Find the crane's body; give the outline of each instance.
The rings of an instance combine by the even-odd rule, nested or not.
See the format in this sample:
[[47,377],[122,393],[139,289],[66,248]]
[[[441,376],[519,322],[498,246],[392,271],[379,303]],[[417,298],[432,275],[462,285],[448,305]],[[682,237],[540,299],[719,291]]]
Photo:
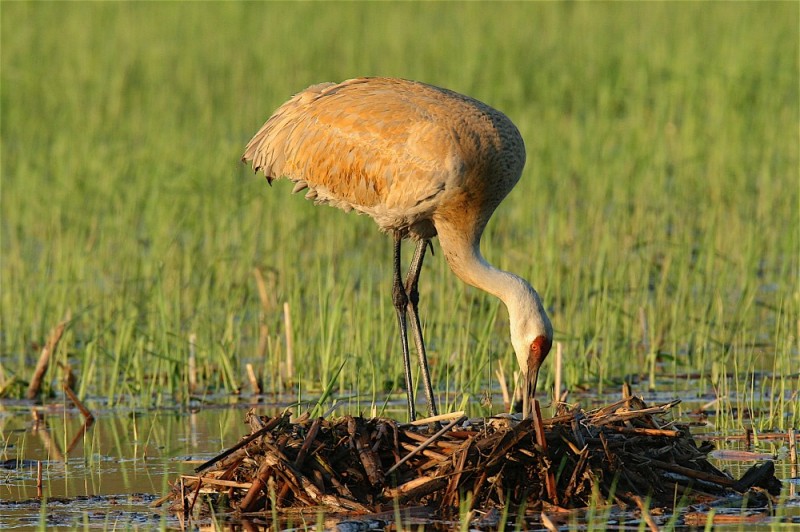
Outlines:
[[[532,395],[538,369],[552,343],[552,328],[537,293],[521,278],[489,266],[479,252],[480,237],[493,212],[518,181],[525,162],[524,142],[517,128],[504,114],[474,99],[445,89],[417,82],[388,78],[357,78],[337,84],[327,83],[311,86],[278,108],[249,143],[242,159],[251,161],[255,170],[263,172],[269,181],[283,176],[295,182],[294,192],[308,188],[307,199],[370,215],[382,230],[395,236],[395,281],[393,294],[404,341],[406,306],[410,312],[431,410],[435,412],[416,308],[416,283],[427,243],[436,235],[451,269],[464,281],[489,292],[503,300],[509,311],[512,342],[523,372],[529,375]],[[399,281],[399,242],[408,236],[419,242],[405,287]],[[407,346],[403,345],[411,418],[414,414]]]

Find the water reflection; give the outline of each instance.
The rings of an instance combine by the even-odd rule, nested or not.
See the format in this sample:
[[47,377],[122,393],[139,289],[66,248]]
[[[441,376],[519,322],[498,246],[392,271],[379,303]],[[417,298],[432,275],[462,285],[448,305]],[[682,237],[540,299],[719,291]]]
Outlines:
[[48,501],[46,509],[47,519],[69,527],[100,515],[107,516],[111,512],[122,512],[128,519],[151,518],[154,513],[147,505],[166,491],[179,474],[191,472],[193,462],[202,460],[235,443],[248,429],[243,424],[245,406],[143,411],[130,409],[94,410],[96,421],[88,424],[77,411],[56,405],[35,408],[6,402],[0,404],[0,529],[29,525],[32,513],[37,521],[40,509],[37,485],[37,465],[41,464],[42,497]]

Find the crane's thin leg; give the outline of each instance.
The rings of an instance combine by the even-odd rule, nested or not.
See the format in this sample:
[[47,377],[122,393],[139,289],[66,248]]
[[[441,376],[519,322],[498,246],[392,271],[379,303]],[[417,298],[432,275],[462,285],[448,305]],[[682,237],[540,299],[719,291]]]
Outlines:
[[424,388],[429,407],[429,415],[434,416],[438,415],[430,377],[425,346],[421,328],[418,310],[419,295],[418,290],[418,282],[426,249],[430,244],[430,240],[424,239],[418,242],[408,273],[405,286],[408,299],[408,309],[411,315],[411,327],[422,373]]
[[409,300],[401,279],[401,245],[402,237],[398,231],[394,235],[394,274],[392,295],[393,297],[393,303],[396,310],[400,333],[400,337],[403,354],[403,360],[408,402],[409,421],[415,421],[414,391],[413,387],[407,331],[406,311]]

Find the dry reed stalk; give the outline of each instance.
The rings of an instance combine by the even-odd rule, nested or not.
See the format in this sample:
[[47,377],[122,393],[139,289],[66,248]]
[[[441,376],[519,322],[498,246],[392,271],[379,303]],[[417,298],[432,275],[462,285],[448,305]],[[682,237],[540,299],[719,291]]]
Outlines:
[[651,532],[658,532],[659,528],[654,521],[647,507],[639,496],[633,496],[632,498],[638,507],[646,524],[647,524]]
[[269,328],[265,320],[273,305],[270,302],[266,283],[263,275],[260,269],[256,267],[253,270],[253,274],[256,281],[261,307],[261,312],[259,318],[259,337],[257,351],[257,360],[263,360],[266,355],[269,342]]
[[61,321],[55,328],[51,330],[50,334],[46,343],[42,350],[26,393],[26,398],[30,400],[36,398],[40,390],[43,378],[48,368],[50,358],[55,351],[67,325],[68,321]]
[[255,373],[254,369],[251,363],[246,363],[246,370],[253,394],[257,395],[261,393],[261,390],[257,379]]
[[69,386],[65,384],[63,387],[64,392],[78,409],[81,413],[86,421],[94,421],[94,417],[92,413],[88,409],[80,400]]
[[249,482],[239,482],[214,478],[207,476],[202,476],[182,475],[182,478],[186,481],[190,482],[193,487],[197,482],[210,486],[217,486],[229,488],[245,489],[249,489],[253,483]]
[[266,316],[271,311],[271,305],[269,300],[267,286],[263,275],[261,271],[257,266],[253,270],[253,274],[256,281],[259,297],[262,309],[262,310]]
[[500,386],[503,399],[504,411],[508,413],[511,409],[511,401],[510,397],[509,392],[505,378],[504,372],[501,365],[496,371],[496,375]]
[[440,414],[438,415],[420,419],[419,419],[400,426],[423,426],[438,422],[451,420],[465,416],[465,411],[457,411],[452,413]]
[[462,416],[452,421],[432,436],[423,442],[396,464],[386,471],[386,476],[389,476],[403,464],[405,463],[416,454],[422,451],[448,431],[467,417],[463,415]]
[[555,378],[553,398],[553,402],[557,403],[561,402],[562,371],[563,357],[563,347],[561,342],[556,342],[555,361]]
[[293,345],[292,326],[289,302],[284,302],[283,310],[284,310],[285,337],[286,341],[286,357],[285,376],[287,382],[292,382],[294,375],[294,366]]
[[188,338],[189,342],[189,347],[188,366],[187,370],[188,374],[189,388],[189,393],[194,393],[197,389],[197,374],[196,351],[196,333],[190,333]]

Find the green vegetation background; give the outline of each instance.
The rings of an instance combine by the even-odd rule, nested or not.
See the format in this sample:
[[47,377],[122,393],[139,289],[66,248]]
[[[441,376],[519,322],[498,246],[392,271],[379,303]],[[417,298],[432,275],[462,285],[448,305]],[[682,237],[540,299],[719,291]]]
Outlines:
[[[187,358],[194,333],[201,392],[226,393],[246,387],[244,364],[252,363],[266,391],[282,391],[312,399],[328,384],[335,393],[360,392],[350,403],[362,410],[402,384],[402,373],[390,296],[390,242],[368,218],[310,205],[281,181],[270,188],[238,161],[245,144],[277,105],[310,84],[367,75],[406,77],[440,85],[477,97],[510,115],[526,139],[529,162],[519,185],[496,214],[483,241],[489,261],[527,277],[545,298],[564,352],[567,386],[605,388],[634,373],[683,391],[689,374],[700,375],[691,391],[727,395],[757,407],[770,403],[771,416],[761,422],[778,426],[797,418],[799,308],[798,3],[15,3],[1,3],[2,246],[0,313],[0,387],[7,396],[19,395],[50,329],[67,315],[72,319],[56,358],[73,366],[82,396],[146,406],[188,401]],[[432,256],[423,273],[422,304],[434,375],[448,407],[472,404],[496,383],[494,371],[502,366],[508,378],[515,368],[503,305],[455,279],[440,256]],[[294,375],[286,375],[283,302],[292,315]],[[261,271],[267,299],[261,302],[254,268]],[[546,368],[543,387],[552,386],[552,368]]]

